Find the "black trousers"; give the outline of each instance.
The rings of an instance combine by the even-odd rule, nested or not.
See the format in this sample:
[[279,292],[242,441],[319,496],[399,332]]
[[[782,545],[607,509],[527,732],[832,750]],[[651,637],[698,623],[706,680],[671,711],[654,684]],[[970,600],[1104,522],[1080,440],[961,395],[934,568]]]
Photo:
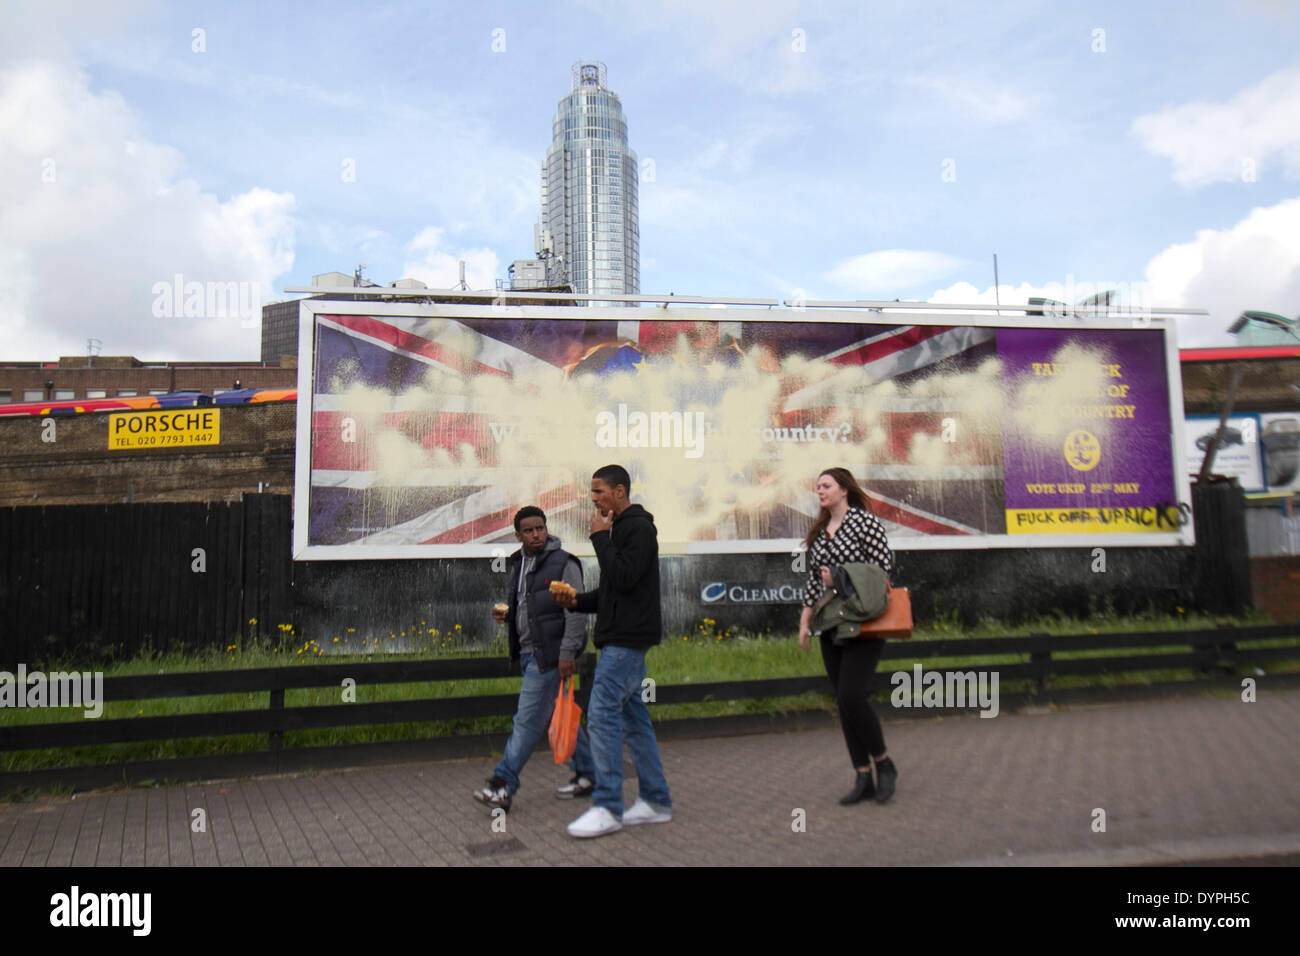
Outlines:
[[835,692],[843,733],[854,768],[871,766],[871,758],[885,753],[886,749],[880,722],[869,700],[868,685],[882,655],[885,641],[876,639],[856,639],[837,645],[824,633],[820,638],[821,649],[828,676]]

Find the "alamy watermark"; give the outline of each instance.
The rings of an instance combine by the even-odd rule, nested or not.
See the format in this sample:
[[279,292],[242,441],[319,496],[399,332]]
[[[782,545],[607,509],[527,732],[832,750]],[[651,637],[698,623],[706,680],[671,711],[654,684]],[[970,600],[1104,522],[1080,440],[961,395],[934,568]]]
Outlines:
[[126,927],[131,929],[134,936],[148,936],[151,931],[151,892],[100,893],[82,892],[78,885],[71,885],[69,893],[57,893],[51,896],[50,925],[54,927]]
[[920,662],[914,664],[912,672],[898,671],[891,676],[891,705],[898,708],[913,707],[955,708],[980,707],[980,718],[993,718],[999,714],[999,673],[995,671],[923,671]]
[[151,290],[153,295],[152,314],[158,318],[239,318],[242,328],[256,328],[260,322],[262,305],[260,283],[255,281],[186,281],[184,274],[176,273],[171,281],[163,280],[154,283]]
[[99,718],[103,712],[103,672],[53,672],[47,675],[39,671],[28,672],[25,664],[19,663],[16,674],[0,670],[0,708],[72,707],[85,709],[85,718]]
[[1078,281],[1072,273],[1065,275],[1063,301],[1045,299],[1033,306],[1035,310],[1040,309],[1045,317],[1056,319],[1071,317],[1085,318],[1094,315],[1108,315],[1131,316],[1133,326],[1146,328],[1150,325],[1153,307],[1151,302],[1149,284],[1144,281],[1125,282],[1103,281],[1098,282]]
[[703,443],[709,429],[703,412],[659,411],[648,412],[637,410],[630,411],[626,403],[619,403],[616,412],[604,411],[597,413],[595,420],[596,428],[595,442],[599,448],[685,448],[685,458],[696,459],[703,455]]

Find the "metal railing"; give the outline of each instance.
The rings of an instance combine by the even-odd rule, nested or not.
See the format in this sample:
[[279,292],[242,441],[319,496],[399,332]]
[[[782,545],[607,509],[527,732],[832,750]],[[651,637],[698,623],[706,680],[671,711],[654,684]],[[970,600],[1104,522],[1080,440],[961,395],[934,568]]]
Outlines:
[[[103,681],[104,702],[137,701],[237,693],[267,693],[267,707],[257,709],[0,726],[0,751],[92,746],[257,733],[267,735],[267,749],[240,753],[0,773],[0,792],[25,785],[95,786],[146,779],[199,779],[222,775],[277,772],[323,766],[481,754],[500,747],[501,733],[314,747],[284,747],[284,733],[329,728],[509,716],[516,712],[516,693],[286,707],[285,691],[340,686],[349,678],[359,686],[508,678],[508,662],[501,657],[441,660],[307,665],[209,672],[110,677]],[[1300,659],[1300,623],[1200,630],[888,641],[870,689],[876,693],[890,687],[890,662],[948,661],[954,669],[997,671],[1001,682],[1029,681],[1029,695],[1048,693],[1053,678],[1192,669],[1202,676],[1176,686],[1197,688],[1207,676],[1235,674],[1244,666]],[[655,706],[787,697],[813,692],[829,693],[825,675],[657,686],[654,697]],[[691,723],[696,735],[708,736],[711,727],[728,734],[726,718],[706,717],[663,721],[660,727]],[[580,702],[585,710],[596,657],[588,653],[579,660]],[[1005,662],[962,665],[960,661],[985,657],[1008,658]],[[1283,641],[1275,647],[1242,647],[1264,640]]]

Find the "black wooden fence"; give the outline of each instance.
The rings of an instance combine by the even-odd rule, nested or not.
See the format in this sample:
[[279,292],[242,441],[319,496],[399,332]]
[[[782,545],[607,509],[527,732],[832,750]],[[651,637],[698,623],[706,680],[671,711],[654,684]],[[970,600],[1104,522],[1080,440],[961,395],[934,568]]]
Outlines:
[[[247,495],[239,502],[0,508],[0,669],[74,658],[80,667],[108,656],[131,656],[144,647],[221,647],[253,637],[278,639],[280,625],[294,625],[296,635],[322,641],[349,631],[380,636],[437,613],[427,626],[445,629],[464,623],[463,636],[484,639],[490,620],[485,606],[500,598],[486,560],[308,562],[293,566],[289,496]],[[1179,521],[1195,516],[1196,549],[1129,549],[1115,556],[1103,582],[1074,548],[1063,551],[911,551],[900,554],[900,582],[912,587],[919,621],[938,598],[963,603],[971,618],[985,613],[1008,620],[1058,607],[1085,614],[1092,598],[1118,596],[1123,607],[1151,601],[1231,614],[1250,604],[1251,588],[1241,489],[1234,484],[1208,482],[1193,486],[1193,507],[1179,508]],[[710,570],[687,573],[679,559],[666,559],[665,580],[676,581],[664,605],[672,626],[689,629],[689,617],[716,609],[697,600],[701,584],[711,580],[794,581],[782,556],[747,556],[724,565],[705,557]],[[790,607],[736,605],[725,609],[740,623],[771,625],[775,615],[793,629]]]
[[[0,752],[254,733],[267,734],[267,749],[243,753],[0,773],[0,794],[14,787],[58,785],[88,787],[147,779],[185,780],[398,760],[481,755],[501,748],[502,735],[425,738],[324,747],[283,747],[284,732],[322,728],[513,715],[518,697],[508,694],[284,707],[286,689],[340,687],[346,677],[360,686],[505,677],[505,658],[463,659],[310,665],[216,672],[112,677],[103,681],[105,701],[139,701],[213,694],[260,692],[269,694],[266,709],[0,726]],[[1192,669],[1201,677],[1154,686],[1157,692],[1220,685],[1240,691],[1239,668],[1300,659],[1300,623],[1257,627],[1201,630],[887,642],[879,667],[871,687],[888,693],[898,662],[935,662],[928,670],[996,672],[1000,682],[1032,681],[1030,691],[999,694],[1002,709],[1025,700],[1088,697],[1107,692],[1095,685],[1060,695],[1049,686],[1054,677],[1113,675]],[[781,697],[829,690],[824,675],[656,686],[655,705]],[[687,736],[714,735],[772,729],[769,714],[719,717],[670,720],[657,724],[657,733]],[[587,654],[580,660],[580,702],[585,710],[595,655]],[[1014,658],[1002,663],[962,664],[959,660],[989,656]],[[1272,647],[1242,647],[1248,642],[1277,641]],[[1292,682],[1294,673],[1257,681]],[[803,712],[825,721],[824,712]]]
[[44,661],[75,655],[79,662],[105,656],[131,656],[147,646],[217,647],[253,636],[276,636],[279,624],[291,622],[290,496],[246,495],[240,502],[63,506],[0,508],[0,629],[0,667],[12,670],[18,662]]

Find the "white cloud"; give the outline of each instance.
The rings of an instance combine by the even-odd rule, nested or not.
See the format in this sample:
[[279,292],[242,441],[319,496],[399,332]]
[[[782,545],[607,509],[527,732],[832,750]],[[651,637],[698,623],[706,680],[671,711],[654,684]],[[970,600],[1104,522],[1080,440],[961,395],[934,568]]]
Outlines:
[[137,25],[131,22],[155,5],[153,0],[116,0],[112,3],[105,3],[101,0],[6,0],[0,15],[3,21],[0,31],[0,63],[13,63],[24,58],[64,57],[82,44]]
[[937,290],[928,297],[928,302],[950,304],[981,304],[1024,305],[1032,297],[1040,297],[1065,302],[1066,290],[1063,283],[1050,283],[1040,286],[1022,282],[1019,286],[999,285],[996,290],[991,285],[981,290],[971,283],[960,281],[946,288]]
[[104,354],[133,354],[141,358],[239,359],[257,357],[260,345],[257,324],[237,317],[158,317],[156,285],[161,282],[241,283],[247,295],[270,301],[275,278],[293,266],[294,196],[256,188],[222,202],[190,180],[176,178],[184,159],[177,150],[142,137],[135,114],[115,92],[91,92],[85,76],[69,65],[48,61],[29,61],[0,71],[0,185],[0,288],[7,289],[0,306],[0,332],[9,360],[45,359],[84,352],[86,337],[102,339]]
[[[1119,290],[1122,304],[1131,303],[1138,307],[1207,309],[1209,315],[1178,318],[1179,347],[1231,345],[1235,338],[1225,331],[1243,310],[1256,309],[1294,317],[1300,313],[1300,196],[1266,208],[1255,208],[1247,217],[1225,230],[1199,230],[1194,240],[1169,246],[1146,263],[1144,281],[1125,285],[1100,278],[1086,282],[1083,277],[1069,277],[1069,284],[1053,281],[1040,285],[1001,286],[998,291],[1001,304],[1025,304],[1030,297],[1042,297],[1074,304],[1092,293],[1111,288]],[[964,280],[934,292],[928,300],[935,303],[979,304],[995,302],[993,286],[981,290]]]
[[858,293],[872,292],[885,293],[896,293],[921,283],[927,283],[956,271],[966,264],[963,259],[936,252],[916,250],[892,249],[863,254],[843,261],[825,274],[825,278]]
[[1280,160],[1288,176],[1300,176],[1300,67],[1290,67],[1276,72],[1224,103],[1192,102],[1136,118],[1130,129],[1148,151],[1174,161],[1173,180],[1186,187],[1199,187],[1215,182],[1243,182],[1265,174],[1266,168],[1274,159]]
[[437,227],[427,227],[419,232],[408,245],[402,277],[419,279],[432,288],[449,289],[459,285],[459,261],[466,263],[466,282],[472,291],[493,291],[497,277],[501,275],[496,251],[483,247],[444,252],[444,230]]
[[1193,241],[1170,246],[1147,263],[1146,274],[1153,305],[1208,308],[1211,316],[1180,322],[1180,346],[1228,344],[1234,340],[1225,330],[1244,309],[1256,309],[1294,317],[1300,313],[1300,196],[1270,207],[1253,209],[1243,220],[1224,230],[1200,230]]
[[[1001,284],[980,289],[970,282],[960,281],[946,288],[937,290],[928,297],[928,302],[950,304],[997,304],[1003,306],[1017,306],[1027,304],[1030,298],[1041,298],[1071,305],[1079,305],[1094,295],[1106,291],[1114,292],[1113,308],[1143,310],[1152,305],[1147,282],[1077,276],[1066,275],[1064,282],[1052,281],[1037,285],[1022,281],[1019,285]],[[1172,307],[1179,303],[1161,301],[1158,305]]]
[[[194,87],[200,100],[215,98],[248,103],[255,116],[269,117],[263,126],[273,129],[283,115],[293,115],[313,143],[312,152],[336,171],[344,159],[353,162],[356,182],[370,186],[382,174],[388,209],[366,210],[360,215],[387,217],[390,209],[413,203],[434,206],[431,218],[444,224],[451,233],[472,232],[494,242],[513,241],[529,250],[531,224],[537,218],[541,161],[548,141],[543,139],[524,151],[503,145],[501,120],[458,91],[424,85],[403,96],[387,87],[391,79],[381,70],[371,71],[366,78],[341,84],[329,73],[287,76],[256,69],[243,58],[189,54],[188,39],[180,53],[146,32],[117,36],[97,50],[95,62],[148,80],[163,88]],[[299,169],[295,183],[307,202],[322,187],[312,164],[299,166],[301,151],[295,139],[276,132],[257,144],[265,168]],[[354,220],[312,228],[329,229],[349,243],[340,251],[350,258],[360,255],[379,260],[371,228]],[[331,216],[347,217],[347,203],[330,202]],[[390,238],[392,245],[384,251],[393,254],[401,244]],[[357,244],[369,240],[370,252]],[[336,172],[329,185],[340,183]]]

